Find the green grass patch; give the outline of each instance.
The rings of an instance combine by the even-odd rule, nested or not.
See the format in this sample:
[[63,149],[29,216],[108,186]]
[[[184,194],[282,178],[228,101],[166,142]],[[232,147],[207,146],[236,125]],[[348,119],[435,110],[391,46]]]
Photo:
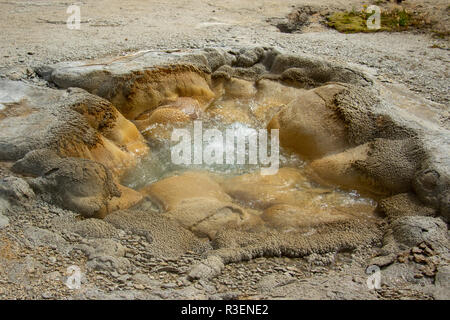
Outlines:
[[392,32],[405,31],[405,30],[422,28],[426,25],[425,21],[419,16],[402,9],[403,10],[396,9],[389,11],[381,11],[381,28],[377,30],[367,28],[366,20],[373,14],[362,11],[357,11],[353,9],[351,12],[336,12],[327,17],[327,25],[335,29],[340,32],[345,33],[370,32],[376,32],[383,31]]

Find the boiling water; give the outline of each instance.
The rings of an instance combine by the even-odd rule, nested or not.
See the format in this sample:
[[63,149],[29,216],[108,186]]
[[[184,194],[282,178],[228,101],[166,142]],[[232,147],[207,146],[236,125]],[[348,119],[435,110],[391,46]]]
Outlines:
[[[225,159],[223,164],[175,164],[171,156],[171,148],[179,141],[173,142],[167,141],[150,144],[151,150],[148,156],[142,159],[134,170],[124,177],[122,183],[134,189],[140,189],[162,179],[188,171],[205,171],[224,179],[238,176],[249,173],[257,173],[264,165],[248,163],[249,151],[248,139],[246,143],[246,164],[225,164]],[[318,210],[328,210],[332,208],[346,208],[355,207],[374,208],[376,204],[372,199],[362,197],[355,191],[343,191],[336,187],[322,187],[306,178],[291,188],[280,190],[275,188],[274,192],[294,193],[301,196],[303,205],[305,201]],[[203,130],[211,128],[220,130],[225,138],[226,129],[233,129],[237,135],[247,136],[255,130],[266,128],[266,124],[254,120],[252,125],[239,122],[225,123],[221,121],[220,117],[202,117]],[[300,173],[304,173],[305,162],[298,156],[280,147],[279,154],[279,168],[289,167],[298,169]],[[194,131],[192,122],[184,127],[190,132]],[[218,142],[203,141],[204,148]],[[270,139],[269,135],[267,150],[271,150]],[[257,207],[247,202],[245,206]],[[192,146],[193,150],[194,139],[191,139]],[[171,126],[165,129],[173,129]]]

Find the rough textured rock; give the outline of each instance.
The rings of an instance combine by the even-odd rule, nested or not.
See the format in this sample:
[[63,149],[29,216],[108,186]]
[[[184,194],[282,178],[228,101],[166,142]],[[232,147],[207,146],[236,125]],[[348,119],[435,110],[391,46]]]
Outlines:
[[369,146],[368,156],[366,159],[356,160],[353,165],[359,172],[380,184],[386,190],[392,193],[398,193],[410,191],[412,188],[412,183],[416,172],[420,167],[424,158],[424,151],[418,144],[416,139],[391,140],[385,139],[375,139]]
[[260,63],[258,63],[248,68],[240,67],[232,67],[228,65],[224,65],[220,67],[211,75],[212,79],[216,80],[221,79],[225,79],[229,80],[235,78],[251,81],[266,76],[267,70],[268,72],[267,66]]
[[104,220],[111,224],[116,228],[145,237],[150,246],[148,248],[149,254],[161,257],[176,257],[184,253],[189,250],[202,250],[203,247],[200,241],[189,231],[182,227],[177,223],[166,218],[159,213],[146,210],[141,210],[137,209],[135,210],[117,211],[107,216]]
[[182,174],[163,179],[142,189],[142,193],[149,196],[155,202],[164,210],[167,211],[176,207],[183,200],[191,198],[210,198],[225,202],[229,202],[231,199],[222,189],[219,184],[212,179],[209,174],[202,172],[186,172]]
[[450,267],[447,263],[447,265],[442,265],[438,267],[437,272],[435,276],[435,282],[436,286],[435,290],[433,294],[434,298],[438,300],[444,300],[448,301],[450,298]]
[[48,149],[38,149],[29,152],[22,158],[14,163],[11,169],[14,172],[19,174],[35,176],[39,176],[50,170],[52,167],[53,162],[54,162],[61,158],[53,151]]
[[396,286],[400,286],[406,282],[416,284],[420,284],[424,285],[432,283],[430,279],[422,278],[421,279],[415,278],[415,276],[417,269],[413,264],[408,264],[404,263],[400,264],[396,263],[388,266],[382,269],[381,274],[381,284],[383,285]]
[[258,289],[262,292],[266,293],[270,292],[276,288],[279,287],[295,282],[295,278],[290,275],[284,275],[270,274],[272,275],[267,275],[263,276],[259,282],[257,284]]
[[443,216],[449,219],[450,206],[449,201],[450,180],[448,170],[442,170],[429,168],[418,171],[414,180],[414,189],[420,199],[425,203],[432,206],[440,211]]
[[263,48],[257,47],[255,48],[245,49],[241,49],[240,52],[242,54],[238,55],[238,56],[234,65],[238,67],[242,67],[247,68],[252,66],[259,62],[263,57],[265,52]]
[[88,240],[88,245],[87,250],[86,248],[89,257],[94,257],[98,255],[104,255],[122,257],[126,254],[126,248],[118,242],[111,239],[94,239],[89,241]]
[[225,50],[220,48],[207,48],[204,50],[206,59],[208,63],[208,65],[212,72],[216,71],[220,66],[227,65],[231,65],[235,63],[236,59],[236,57]]
[[305,257],[308,262],[309,263],[313,265],[320,266],[326,266],[330,265],[334,263],[336,258],[336,254],[335,252],[331,252],[329,253],[320,255],[315,253],[309,255]]
[[133,124],[122,117],[112,104],[105,100],[90,94],[80,89],[58,90],[36,87],[17,82],[2,80],[1,87],[2,104],[7,105],[9,109],[15,110],[6,116],[0,118],[0,159],[5,160],[18,160],[25,156],[29,151],[45,148],[52,150],[61,156],[71,156],[89,159],[101,162],[117,173],[121,173],[124,168],[128,168],[135,163],[137,156],[144,154],[149,151],[142,137]]
[[44,229],[36,227],[30,226],[25,229],[24,232],[25,237],[30,241],[36,246],[47,246],[52,247],[60,251],[65,253],[69,250],[66,242],[64,238],[60,235],[54,232]]
[[382,199],[379,203],[379,208],[389,219],[393,220],[400,217],[405,216],[431,216],[435,215],[436,211],[434,209],[424,205],[417,198],[414,194],[410,193],[402,193],[394,196]]
[[[280,144],[284,147],[291,149],[303,156],[310,159],[316,159],[328,154],[342,151],[349,147],[346,136],[346,130],[343,122],[337,117],[332,109],[327,104],[327,100],[322,97],[319,92],[314,89],[306,92],[290,103],[275,116],[268,125],[268,129],[279,129]],[[323,90],[331,91],[336,94],[343,90],[343,86],[332,84],[326,86]]]
[[301,193],[296,190],[295,186],[305,181],[305,178],[300,170],[293,168],[280,168],[276,174],[264,176],[258,173],[252,173],[241,175],[227,179],[222,184],[224,191],[234,199],[249,206],[264,209],[273,205],[280,204],[291,204],[302,203],[302,201],[307,195]]
[[310,208],[304,208],[283,204],[279,205],[275,205],[270,207],[264,211],[261,217],[267,225],[279,230],[292,231],[293,229],[302,230],[302,229],[307,230],[312,227],[322,224],[343,221],[350,218],[349,216],[338,211],[336,212],[322,212],[316,209]]
[[163,179],[141,190],[141,192],[148,196],[163,209],[165,217],[175,220],[183,226],[201,237],[207,236],[213,238],[217,231],[224,228],[249,227],[260,223],[259,218],[237,205],[232,203],[230,198],[222,189],[220,185],[211,178],[208,174],[201,172],[186,172],[182,174]]
[[[327,82],[340,82],[353,83],[363,85],[368,85],[371,81],[365,78],[363,74],[330,63],[323,60],[307,56],[299,56],[278,54],[274,59],[270,69],[271,72],[277,74],[281,74],[281,80],[287,80],[288,84],[294,83],[301,86],[304,83],[311,83],[315,86],[318,86]],[[292,68],[296,68],[293,70],[300,71],[300,78],[290,76],[285,78],[282,74]]]
[[448,246],[447,225],[439,218],[416,216],[411,217],[402,217],[395,220],[392,224],[393,235],[396,241],[403,246],[412,247],[424,242],[431,244],[434,250],[445,251]]
[[123,186],[116,184],[115,179],[110,170],[102,164],[87,159],[73,158],[61,158],[44,150],[39,150],[31,152],[21,160],[14,165],[14,170],[21,173],[38,175],[38,177],[28,181],[35,191],[43,196],[48,201],[59,205],[64,208],[75,211],[87,217],[102,217],[115,210],[129,207],[139,202],[143,198],[139,193]]
[[0,179],[0,196],[13,201],[18,202],[26,202],[33,199],[35,195],[33,191],[28,184],[24,179],[12,176],[8,176]]
[[[312,176],[316,175],[315,179],[322,183],[329,183],[378,195],[385,195],[408,192],[414,189],[420,200],[438,210],[444,217],[449,211],[447,192],[449,183],[448,172],[448,157],[439,151],[439,144],[446,145],[444,128],[440,128],[430,121],[422,119],[414,107],[407,113],[381,100],[370,88],[356,86],[348,84],[330,84],[307,91],[309,96],[314,97],[313,92],[323,100],[322,108],[320,102],[304,104],[307,111],[297,107],[294,100],[273,117],[267,128],[280,128],[280,141],[281,145],[292,149],[304,156],[314,160],[309,167]],[[329,135],[333,143],[328,147],[326,141]],[[306,108],[311,105],[316,105],[310,111]],[[310,115],[313,119],[317,115],[319,119],[308,120]],[[306,94],[302,94],[295,99],[303,101],[300,97]],[[380,89],[383,94],[387,91]],[[326,109],[328,113],[322,114]]]
[[358,160],[368,159],[369,145],[365,144],[344,151],[333,155],[326,156],[311,162],[307,167],[307,172],[312,179],[324,184],[330,183],[336,185],[346,188],[352,188],[363,192],[382,193],[381,187],[377,182],[370,178],[359,173],[353,165]]
[[[8,226],[9,224],[9,219],[1,213],[1,208],[0,210],[0,229],[2,229]],[[1,203],[0,205],[1,207]]]
[[199,279],[209,279],[214,277],[221,273],[222,269],[224,268],[224,264],[221,258],[216,256],[210,256],[205,259],[199,264],[194,266],[190,271],[187,278],[194,280]]
[[10,204],[7,200],[0,197],[0,229],[2,229],[8,226],[9,224],[9,220],[7,216],[5,215],[7,212],[10,206]]
[[310,18],[312,15],[317,13],[318,9],[312,6],[307,5],[294,9],[286,18],[282,19],[271,19],[271,21],[281,32],[286,33],[290,33],[301,32],[302,28],[310,24]]
[[215,250],[214,255],[220,256],[225,263],[238,262],[264,256],[277,256],[300,257],[306,256],[315,253],[320,253],[335,252],[341,250],[350,250],[362,245],[380,242],[382,234],[371,222],[363,219],[354,219],[347,221],[323,224],[306,233],[300,231],[294,232],[282,232],[262,230],[255,232],[245,232],[233,230],[225,230],[218,233],[213,242],[213,246]]
[[414,130],[410,128],[411,122],[407,124],[403,122],[402,115],[396,114],[396,110],[392,110],[392,105],[384,105],[384,101],[380,100],[379,94],[365,87],[360,87],[353,85],[346,85],[346,88],[335,95],[330,107],[334,110],[337,116],[344,122],[347,129],[347,137],[349,142],[354,145],[362,144],[370,141],[375,138],[394,139],[407,139],[415,136]]
[[119,271],[126,271],[130,264],[130,263],[124,256],[127,249],[119,243],[113,240],[109,239],[94,239],[89,241],[86,245],[81,245],[77,248],[81,250],[88,256],[87,268],[94,270]]
[[[173,128],[181,127],[195,119],[197,119],[202,110],[200,108],[197,101],[191,98],[178,98],[174,104],[161,106],[148,113],[138,116],[134,122],[143,135],[146,139],[161,140],[170,140]],[[187,100],[192,100],[192,102],[184,102]]]
[[439,208],[440,210],[440,214],[445,218],[447,222],[450,221],[450,192],[445,192],[447,193],[442,194],[440,198]]
[[[247,99],[255,97],[262,102],[264,84],[277,81],[301,87],[314,88],[291,95],[286,107],[272,120],[270,127],[282,127],[281,140],[286,146],[298,149],[310,158],[317,158],[327,154],[339,152],[363,143],[370,143],[369,157],[360,159],[349,159],[351,167],[363,182],[379,193],[394,193],[410,191],[412,177],[421,165],[423,155],[431,150],[427,147],[423,149],[410,138],[433,131],[422,129],[431,125],[412,118],[416,115],[406,114],[399,109],[394,110],[381,102],[374,91],[367,88],[374,83],[362,73],[312,57],[284,55],[271,49],[250,48],[237,50],[210,49],[174,52],[162,54],[157,52],[142,52],[112,60],[104,59],[96,64],[82,63],[64,63],[44,68],[39,72],[47,79],[52,81],[61,87],[78,86],[107,99],[116,104],[127,118],[134,119],[144,115],[151,115],[152,110],[166,106],[158,112],[178,111],[177,101],[185,99],[195,100],[200,109],[205,108],[212,98],[223,97],[225,105],[228,97]],[[439,196],[434,200],[417,190],[420,200],[434,202],[433,206],[443,212],[449,212],[445,192],[440,191]],[[255,109],[265,110],[283,102],[280,94],[272,103],[266,101]],[[290,125],[298,124],[289,135],[286,130]],[[284,113],[287,125],[279,124]],[[387,166],[379,166],[379,160],[388,162]],[[439,190],[444,190],[449,183],[444,182]],[[397,177],[393,179],[385,177],[394,173]],[[302,110],[298,110],[297,105],[304,106]],[[309,139],[299,139],[302,134]],[[183,112],[183,121],[188,120]],[[305,99],[314,103],[303,103]],[[214,71],[213,80],[209,75]],[[305,118],[308,113],[311,119]],[[377,138],[386,139],[372,141]],[[380,158],[387,155],[386,160]]]
[[439,267],[438,266],[438,271],[437,271],[435,279],[435,283],[440,286],[448,289],[450,285],[450,266],[448,265],[443,265]]
[[210,88],[211,72],[214,72],[214,79],[234,77],[253,81],[270,71],[276,74],[290,68],[301,68],[307,71],[306,81],[313,81],[317,86],[328,81],[335,81],[368,84],[363,75],[340,66],[330,64],[315,58],[284,55],[273,49],[255,47],[236,50],[211,49],[170,52],[161,52],[145,51],[114,59],[104,59],[95,64],[83,62],[67,62],[41,68],[37,71],[45,78],[62,88],[78,87],[111,101],[122,113],[128,119],[134,119],[141,114],[164,104],[168,101],[174,101],[180,97],[188,97],[196,99],[203,108],[214,95]]
[[118,235],[118,230],[113,226],[109,223],[103,220],[97,219],[87,219],[85,220],[79,221],[72,224],[68,227],[70,230],[78,234],[84,238],[109,238],[114,237]]
[[[134,119],[141,114],[169,101],[173,101],[180,97],[190,97],[196,99],[204,105],[214,96],[208,85],[209,77],[208,72],[193,65],[183,64],[168,66],[155,66],[144,71],[145,68],[132,70],[136,65],[136,60],[129,66],[123,65],[99,65],[94,68],[88,68],[81,66],[74,66],[70,68],[62,68],[54,70],[51,75],[52,81],[62,88],[67,88],[73,86],[81,87],[92,93],[110,100],[127,119]],[[74,71],[78,73],[75,77],[71,76]]]
[[328,181],[346,188],[355,188],[367,192],[377,194],[393,194],[407,192],[411,190],[413,180],[416,170],[420,167],[423,156],[423,152],[417,145],[414,140],[399,140],[377,139],[372,142],[352,148],[337,154],[324,157],[314,161],[310,164],[311,174],[317,174],[324,182]]
[[200,237],[208,236],[209,238],[213,239],[216,233],[222,229],[231,229],[235,228],[244,229],[261,224],[261,222],[258,216],[248,212],[241,207],[230,202],[225,202],[210,198],[193,197],[185,199],[178,203],[175,208],[163,214],[164,216],[175,220],[188,229]]

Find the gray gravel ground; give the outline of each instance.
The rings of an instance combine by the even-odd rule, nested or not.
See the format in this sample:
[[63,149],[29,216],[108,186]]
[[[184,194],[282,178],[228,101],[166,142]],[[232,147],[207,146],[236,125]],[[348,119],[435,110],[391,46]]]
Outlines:
[[[330,1],[289,0],[280,5],[278,1],[243,1],[229,0],[218,3],[203,0],[183,1],[128,1],[126,5],[117,0],[107,1],[81,1],[81,30],[69,30],[66,26],[68,1],[7,1],[0,3],[0,23],[1,27],[0,44],[1,67],[14,67],[18,69],[13,77],[27,76],[27,68],[58,61],[85,59],[121,54],[125,52],[149,49],[259,46],[273,46],[285,52],[299,52],[362,65],[375,69],[381,77],[404,83],[411,89],[434,101],[446,104],[449,102],[448,83],[450,54],[447,41],[433,38],[430,34],[398,33],[342,34],[316,23],[303,34],[292,34],[282,33],[274,26],[267,22],[268,18],[284,18],[294,7],[309,4],[323,8],[341,8],[346,10],[361,8],[363,1],[350,0]],[[446,1],[422,1],[431,11],[442,11],[445,16]],[[3,69],[3,73],[13,72]]]

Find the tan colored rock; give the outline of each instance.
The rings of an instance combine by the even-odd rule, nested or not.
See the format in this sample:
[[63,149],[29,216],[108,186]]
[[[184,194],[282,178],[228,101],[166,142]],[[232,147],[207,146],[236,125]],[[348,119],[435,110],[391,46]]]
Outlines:
[[306,169],[306,171],[312,179],[324,185],[334,185],[339,186],[345,189],[357,190],[364,193],[375,194],[383,194],[381,186],[375,181],[369,177],[364,175],[352,165],[357,161],[365,160],[368,156],[369,146],[366,144],[355,147],[334,155],[330,155],[314,161],[310,163]]
[[395,219],[399,217],[406,216],[414,216],[418,215],[423,216],[433,216],[437,213],[433,208],[425,206],[424,204],[420,202],[415,194],[411,193],[402,193],[386,198],[382,199],[379,203],[379,207],[380,211],[384,213],[389,219]]
[[178,206],[183,200],[191,198],[209,198],[224,202],[229,202],[231,199],[222,189],[220,185],[211,178],[207,173],[201,172],[186,172],[182,174],[163,179],[140,190],[144,195],[148,195],[151,199],[159,204],[166,212]]
[[305,89],[301,89],[284,85],[277,81],[266,79],[261,79],[255,83],[257,90],[256,99],[260,102],[270,104],[288,104],[306,91]]
[[204,109],[197,100],[189,97],[179,97],[179,98],[175,100],[163,105],[162,107],[171,107],[176,108],[183,111],[184,113],[188,115],[193,119],[197,118],[201,113]]
[[293,204],[303,202],[308,195],[296,189],[296,185],[305,181],[305,178],[299,170],[292,168],[280,168],[276,174],[272,175],[261,175],[259,172],[246,174],[231,178],[224,181],[222,185],[226,193],[238,201],[251,207],[263,209],[276,204],[283,204],[288,203]]
[[260,121],[267,123],[282,106],[284,106],[293,100],[306,90],[286,86],[276,81],[265,79],[254,82],[234,78],[227,80],[222,79],[215,83],[214,90],[216,91],[216,95],[221,97],[220,101],[216,102],[214,106],[208,108],[207,112],[214,116],[218,116],[227,123],[238,122],[250,124],[254,122],[253,117]]
[[116,184],[120,192],[120,197],[114,197],[109,200],[106,207],[102,210],[97,213],[97,218],[103,218],[112,212],[119,210],[127,209],[139,203],[143,198],[142,194],[134,190],[119,184]]
[[142,156],[148,153],[149,149],[147,144],[144,138],[136,127],[132,122],[128,120],[119,113],[117,113],[117,118],[114,126],[111,130],[107,130],[103,133],[106,138],[114,142],[118,145],[124,148],[129,152],[134,154],[138,156]]
[[169,124],[177,122],[185,122],[190,120],[188,119],[197,119],[202,110],[199,104],[195,99],[183,97],[163,105],[152,111],[144,113],[138,116],[135,120],[142,121],[147,120],[149,125],[156,123],[165,124]]
[[280,142],[281,146],[288,148],[309,159],[316,159],[328,154],[340,152],[349,147],[346,136],[346,131],[344,122],[339,119],[337,115],[328,104],[330,92],[338,93],[342,87],[335,84],[323,86],[327,88],[308,90],[291,102],[276,115],[272,119],[268,125],[268,129],[279,129]]
[[130,82],[129,87],[121,89],[124,91],[116,90],[117,94],[111,101],[116,105],[127,119],[134,119],[144,112],[153,110],[162,105],[168,101],[174,101],[181,97],[189,97],[198,101],[202,109],[206,108],[210,101],[214,98],[214,94],[210,88],[210,76],[194,67],[187,65],[176,65],[168,67],[158,67],[150,70],[134,72],[133,76],[134,80]]
[[90,160],[78,158],[60,158],[52,151],[45,149],[30,151],[25,157],[14,164],[13,171],[23,174],[37,176],[29,181],[34,191],[41,195],[44,200],[58,205],[66,209],[74,211],[86,217],[102,218],[116,210],[129,208],[143,199],[141,194],[119,184],[111,171],[103,164]]
[[151,112],[146,112],[137,117],[134,122],[139,130],[146,139],[163,139],[167,140],[170,139],[173,128],[184,126],[188,123],[198,118],[201,114],[202,110],[197,100],[186,97],[182,97],[159,107]]
[[209,174],[202,172],[187,172],[180,175],[167,178],[159,181],[141,190],[144,195],[148,195],[151,199],[161,206],[164,211],[164,216],[176,221],[199,236],[213,238],[218,231],[224,228],[246,228],[260,224],[260,220],[257,216],[250,213],[241,207],[231,202],[231,198],[224,192],[220,186]]
[[325,223],[330,223],[343,221],[349,218],[348,216],[337,211],[329,210],[324,211],[317,208],[309,207],[300,207],[284,204],[279,204],[267,208],[263,213],[261,217],[266,223],[267,225],[276,229],[288,230],[306,228],[311,227]]
[[105,100],[90,95],[90,100],[80,102],[71,106],[71,108],[82,115],[90,126],[95,130],[101,133],[102,137],[110,141],[118,147],[126,152],[137,155],[145,155],[148,151],[148,147],[144,139],[134,124],[123,116],[115,107]]
[[415,143],[415,139],[402,139],[398,140],[386,139],[375,139],[375,140],[353,148],[348,149],[343,152],[326,156],[320,159],[315,160],[309,164],[307,170],[313,178],[321,183],[329,183],[340,186],[346,189],[358,190],[363,193],[386,196],[387,195],[411,192],[413,180],[422,160],[424,156],[423,150]]
[[334,97],[341,92],[346,88],[344,84],[340,83],[328,83],[328,84],[315,88],[311,91],[313,91],[324,100],[327,105],[332,105],[334,101]]
[[142,136],[132,122],[123,117],[111,103],[101,98],[88,93],[81,89],[72,88],[66,91],[37,87],[18,82],[4,80],[0,85],[0,96],[4,97],[0,102],[9,106],[5,117],[0,118],[0,158],[10,160],[19,160],[30,151],[45,148],[50,149],[60,156],[69,157],[76,157],[93,160],[104,164],[117,176],[134,166],[138,157],[146,154],[149,150]]
[[229,202],[220,201],[214,198],[188,198],[184,199],[177,204],[175,208],[165,213],[163,215],[177,221],[183,226],[199,236],[204,237],[206,236],[213,239],[217,232],[223,229],[234,229],[238,228],[243,229],[262,224],[259,217],[248,212],[239,206]]
[[256,94],[257,90],[256,90],[254,82],[246,80],[236,78],[232,78],[227,80],[222,80],[218,83],[216,83],[215,91],[221,94],[221,95],[224,100],[231,99],[240,99],[242,100],[254,98]]
[[143,120],[135,120],[136,125],[146,139],[170,139],[171,133],[174,127],[182,125],[190,122],[190,116],[183,112],[183,111],[176,108],[159,108],[149,115],[147,119]]
[[181,122],[187,122],[191,119],[190,118],[186,113],[181,110],[174,108],[166,107],[168,108],[159,108],[152,113],[149,118],[149,121],[150,125],[155,123],[162,124],[171,124]]
[[352,167],[352,163],[358,160],[366,158],[369,150],[368,145],[362,145],[349,149],[343,152],[321,158],[311,162],[305,170],[312,175],[316,174],[316,178],[323,180],[322,182],[326,184],[325,180],[335,185],[348,186],[354,185],[359,180],[359,174]]
[[[99,137],[99,143],[94,147],[89,149],[84,146],[78,146],[74,149],[68,149],[61,151],[60,155],[73,156],[93,160],[103,164],[109,168],[116,176],[120,177],[125,172],[136,165],[138,158],[138,156],[134,153],[129,152],[121,148],[110,140],[104,137]],[[142,153],[149,148],[145,145],[143,146],[138,140],[135,145],[129,143],[129,147],[137,146],[137,151],[142,154]],[[66,151],[72,151],[70,153]]]

